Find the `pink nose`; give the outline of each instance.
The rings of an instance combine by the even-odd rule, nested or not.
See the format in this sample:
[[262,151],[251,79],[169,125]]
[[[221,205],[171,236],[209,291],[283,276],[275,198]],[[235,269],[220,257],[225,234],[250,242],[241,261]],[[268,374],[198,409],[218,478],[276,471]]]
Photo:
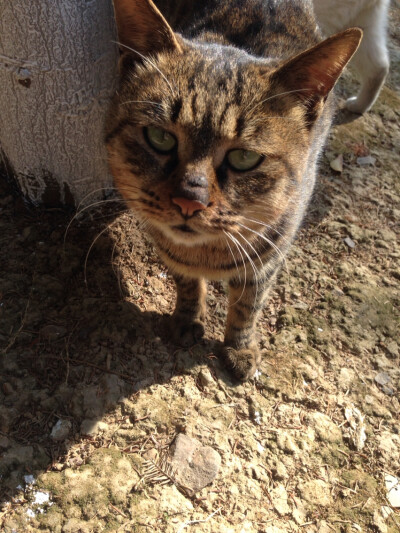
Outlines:
[[176,198],[172,198],[172,202],[180,207],[182,215],[191,217],[195,212],[206,209],[207,206],[201,202],[194,200],[190,200],[186,198],[182,197],[178,197]]

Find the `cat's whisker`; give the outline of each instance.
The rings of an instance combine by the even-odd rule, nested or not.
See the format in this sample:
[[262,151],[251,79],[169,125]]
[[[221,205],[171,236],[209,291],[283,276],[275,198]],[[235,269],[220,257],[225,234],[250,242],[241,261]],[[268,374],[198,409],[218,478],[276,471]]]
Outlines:
[[275,95],[271,95],[271,96],[259,102],[249,111],[246,109],[249,113],[253,113],[255,109],[261,105],[275,98],[276,98],[290,94],[294,93],[303,92],[308,90],[310,89],[304,88],[300,88],[302,89],[298,89],[282,92]]
[[265,235],[242,224],[238,223],[238,225],[242,226],[245,229],[257,235],[268,243],[277,252],[281,259],[285,269],[287,273],[289,273],[285,256],[283,253],[276,244],[265,236]]
[[93,240],[91,244],[85,257],[84,266],[84,281],[87,286],[87,262],[91,251],[93,247],[102,234],[109,229],[116,223],[118,219],[116,219],[101,230],[98,234]]
[[129,50],[135,53],[141,57],[144,61],[146,64],[146,62],[153,66],[154,69],[160,74],[167,84],[171,92],[172,96],[176,96],[177,90],[175,86],[175,93],[171,84],[165,75],[155,64],[155,63],[145,56],[136,50],[132,48],[117,41],[112,41],[112,42]]
[[162,107],[162,104],[158,102],[151,101],[145,100],[127,100],[129,101],[121,102],[120,106],[121,105],[126,105],[136,103],[146,103],[151,105],[155,105],[161,107]]
[[102,191],[109,191],[113,190],[117,192],[118,192],[116,188],[113,186],[109,186],[111,187],[104,187],[98,188],[89,192],[89,193],[84,196],[77,206],[76,208],[78,211],[80,207],[83,203],[84,205],[85,200],[91,196],[92,195]]
[[[257,268],[256,268],[254,263],[249,254],[239,240],[237,239],[231,234],[231,236],[243,252],[247,258],[248,261],[254,273],[254,277],[256,288],[256,295],[257,297],[258,289],[258,280],[259,282]],[[236,232],[238,236],[244,237],[238,232]],[[243,257],[244,265],[245,263],[244,259]],[[245,283],[244,286],[245,288]]]
[[[258,291],[259,279],[259,275],[258,277],[259,272],[253,260],[249,254],[244,247],[244,246],[241,245],[243,251],[247,257],[251,267],[254,273],[254,278],[256,282],[256,291],[254,299],[254,306],[257,299]],[[247,239],[238,231],[236,231],[236,234],[244,240],[255,253],[257,256],[261,264],[262,267],[264,265],[263,264],[259,255],[255,249]]]
[[229,249],[235,264],[238,274],[239,282],[241,282],[241,278],[239,269],[237,263],[236,258],[233,252],[228,240],[225,238],[226,243]]
[[[98,192],[103,191],[113,190],[117,192],[120,191],[129,191],[134,188],[140,190],[142,189],[132,185],[128,188],[119,187],[119,191],[113,187],[107,187],[99,188],[87,194],[81,201],[78,205],[76,213],[73,216],[67,226],[64,235],[63,241],[63,245],[65,246],[68,233],[71,226],[75,219],[76,219],[85,211],[94,207],[113,202],[116,203],[126,203],[123,198],[116,198],[104,199],[90,204],[80,209],[80,207],[88,197]],[[126,209],[128,212],[128,207]]]
[[[261,258],[258,253],[257,251],[247,238],[238,231],[237,230],[237,235],[241,237],[248,245],[250,247],[257,257],[260,263],[261,267],[261,269],[264,265]],[[246,229],[248,229],[247,227],[241,224],[237,223],[237,224]]]
[[238,245],[237,241],[231,234],[231,233],[224,230],[224,232],[232,241],[235,245],[238,250],[239,253],[242,260],[243,265],[244,269],[244,277],[242,291],[238,299],[229,306],[232,306],[239,302],[243,296],[245,290],[247,277],[247,269],[242,252],[241,251],[241,246]]
[[63,241],[63,245],[65,246],[68,233],[71,226],[74,221],[75,220],[85,211],[86,211],[91,208],[108,203],[116,202],[123,203],[124,203],[124,200],[119,198],[115,198],[113,199],[108,199],[95,202],[81,209],[74,214],[67,226],[64,235]]
[[252,219],[244,216],[242,214],[242,217],[243,219],[263,226],[279,235],[282,239],[284,241],[288,244],[290,244],[290,241],[275,228],[274,227],[256,219]]

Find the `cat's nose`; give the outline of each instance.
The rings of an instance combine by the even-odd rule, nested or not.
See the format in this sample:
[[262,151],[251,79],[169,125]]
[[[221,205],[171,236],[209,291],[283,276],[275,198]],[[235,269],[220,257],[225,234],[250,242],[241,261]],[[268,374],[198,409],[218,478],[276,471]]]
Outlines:
[[172,197],[172,202],[179,207],[183,216],[187,217],[191,217],[195,212],[206,209],[209,203],[208,183],[206,177],[202,175],[195,175],[183,180],[175,191]]
[[194,200],[190,200],[186,198],[182,197],[175,197],[177,198],[172,198],[172,202],[180,207],[181,212],[183,216],[187,217],[191,217],[195,212],[206,209],[208,205],[206,205],[201,202]]

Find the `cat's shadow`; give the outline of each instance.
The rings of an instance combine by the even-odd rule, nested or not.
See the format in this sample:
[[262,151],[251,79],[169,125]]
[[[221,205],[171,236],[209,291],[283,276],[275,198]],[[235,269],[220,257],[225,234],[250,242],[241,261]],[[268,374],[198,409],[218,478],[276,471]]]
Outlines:
[[[72,224],[65,239],[65,230],[70,219],[58,210],[17,212],[14,205],[5,219],[4,235],[9,237],[3,249],[7,254],[0,289],[6,335],[0,337],[4,343],[0,360],[0,387],[8,393],[2,396],[0,408],[0,447],[2,451],[0,500],[10,501],[16,487],[23,484],[23,474],[32,473],[36,476],[66,461],[70,450],[86,439],[82,429],[93,426],[124,409],[117,406],[127,398],[169,381],[175,376],[191,374],[197,382],[200,369],[208,368],[216,381],[234,385],[230,377],[213,354],[218,343],[209,339],[189,348],[182,348],[173,344],[170,339],[171,323],[168,315],[157,309],[143,310],[140,300],[145,284],[137,284],[137,303],[125,297],[122,276],[112,258],[116,243],[109,232],[99,233],[115,219],[108,217],[101,228],[96,217],[79,225]],[[71,427],[68,438],[58,441],[53,438],[52,431],[59,420],[69,421]],[[6,283],[7,278],[13,281],[14,287]]]

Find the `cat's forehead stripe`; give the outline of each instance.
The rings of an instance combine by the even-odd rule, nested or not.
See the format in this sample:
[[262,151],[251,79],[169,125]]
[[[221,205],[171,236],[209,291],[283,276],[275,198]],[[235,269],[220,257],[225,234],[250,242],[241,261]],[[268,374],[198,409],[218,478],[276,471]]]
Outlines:
[[243,86],[244,80],[241,69],[228,68],[225,63],[221,69],[217,69],[215,65],[208,65],[203,61],[196,73],[189,77],[185,86],[180,88],[181,96],[173,98],[168,104],[168,120],[174,124],[179,124],[189,129],[200,145],[204,145],[204,140],[208,138],[210,142],[214,136],[240,137],[245,129],[247,121],[243,111]]

